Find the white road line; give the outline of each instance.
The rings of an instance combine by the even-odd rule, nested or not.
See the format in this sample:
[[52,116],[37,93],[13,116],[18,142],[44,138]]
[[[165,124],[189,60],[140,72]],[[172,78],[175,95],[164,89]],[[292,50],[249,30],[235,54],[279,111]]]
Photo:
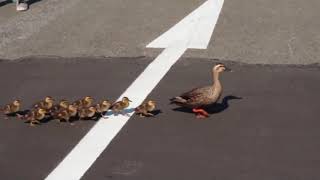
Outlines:
[[[100,119],[97,123],[81,140],[59,165],[47,176],[46,180],[79,180],[104,150],[133,114],[132,109],[142,103],[148,95],[165,75],[176,61],[178,60],[194,41],[194,37],[201,38],[208,38],[208,36],[196,35],[193,33],[207,34],[204,32],[212,32],[223,3],[223,0],[209,0],[204,4],[212,6],[208,8],[198,7],[202,11],[206,11],[204,14],[212,16],[208,11],[219,10],[219,12],[213,12],[218,16],[211,19],[203,17],[200,19],[193,20],[187,23],[187,29],[183,35],[173,39],[167,45],[165,50],[151,63],[147,67],[119,98],[119,100],[126,95],[128,97],[133,101],[128,108],[128,116],[115,116],[110,113],[106,114],[110,117],[107,119]],[[202,47],[206,47],[209,40],[196,41]],[[209,24],[213,23],[214,25],[209,25],[209,31],[207,26],[203,26],[203,24]],[[186,18],[193,19],[191,15]],[[191,14],[203,14],[194,12]],[[200,30],[199,26],[205,28]],[[214,7],[216,6],[221,6],[218,8]],[[211,21],[209,22],[201,22],[204,21]]]
[[208,0],[178,23],[162,35],[146,46],[152,48],[166,48],[171,45],[173,41],[185,38],[189,38],[188,48],[199,49],[206,49],[210,40],[224,2],[224,0]]

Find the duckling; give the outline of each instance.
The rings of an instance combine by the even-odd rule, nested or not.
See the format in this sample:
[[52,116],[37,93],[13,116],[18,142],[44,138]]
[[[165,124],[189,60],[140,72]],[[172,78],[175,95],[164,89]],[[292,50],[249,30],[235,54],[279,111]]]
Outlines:
[[111,106],[111,110],[112,110],[114,114],[118,115],[121,112],[124,116],[123,110],[129,106],[130,102],[133,102],[127,97],[123,97],[122,100],[115,103]]
[[48,96],[42,101],[38,102],[33,105],[33,108],[38,109],[36,108],[41,108],[46,110],[48,114],[49,112],[50,114],[50,109],[52,108],[54,103],[54,99],[50,96]]
[[69,102],[68,101],[63,99],[63,100],[60,101],[59,104],[54,105],[50,110],[51,115],[53,116],[55,113],[56,112],[60,110],[61,109],[67,109],[69,105]]
[[73,105],[75,105],[79,108],[83,108],[81,107],[87,108],[91,106],[92,106],[94,100],[91,96],[87,96],[82,99],[80,99],[74,102]]
[[77,114],[77,107],[73,105],[70,105],[66,108],[61,108],[56,111],[55,110],[52,114],[53,118],[57,119],[60,122],[64,120],[65,121],[66,121],[72,125],[74,124],[70,122],[70,118],[75,117]]
[[20,117],[21,115],[17,113],[20,111],[21,105],[21,101],[19,100],[15,100],[11,103],[6,105],[2,108],[1,107],[0,111],[4,113],[4,115],[6,115],[5,119],[9,119],[8,118],[7,116],[11,114],[16,114]]
[[171,103],[169,104],[175,104],[179,106],[190,108],[192,108],[192,110],[196,115],[197,118],[205,118],[209,117],[209,115],[203,108],[218,101],[222,93],[222,89],[223,89],[220,81],[219,78],[220,73],[224,72],[225,71],[231,71],[231,69],[229,69],[222,64],[218,64],[213,67],[212,72],[213,84],[208,86],[197,88],[194,89],[179,96],[173,97],[175,98],[170,99]]
[[68,108],[68,112],[70,117],[76,117],[78,112],[77,107],[74,105],[69,105]]
[[156,102],[152,100],[150,100],[142,104],[136,108],[135,107],[135,112],[141,116],[139,117],[153,116],[155,115],[149,112],[151,112],[155,109],[156,105]]
[[69,122],[70,116],[67,109],[60,109],[54,113],[54,118],[58,120],[60,122],[64,120],[68,122]]
[[104,113],[108,111],[110,108],[112,104],[111,102],[107,100],[104,100],[100,103],[96,104],[96,112],[100,114],[102,116],[100,117],[106,118],[108,117],[104,117]]
[[59,107],[57,108],[64,108],[64,109],[68,108],[69,104],[70,105],[69,101],[68,101],[64,99],[62,101],[61,99],[58,105],[55,105]]
[[79,110],[78,111],[79,120],[86,118],[90,118],[94,117],[94,116],[96,112],[96,108],[92,106],[87,108],[82,108]]
[[45,109],[41,108],[36,108],[38,109],[33,109],[26,115],[24,117],[27,121],[28,122],[30,123],[30,126],[34,126],[36,124],[40,124],[42,119],[44,119],[47,111]]

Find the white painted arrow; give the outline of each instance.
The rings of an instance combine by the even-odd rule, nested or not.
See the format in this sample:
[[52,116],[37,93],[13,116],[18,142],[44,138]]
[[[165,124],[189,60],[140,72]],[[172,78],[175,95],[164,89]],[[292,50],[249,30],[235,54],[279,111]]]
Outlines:
[[188,48],[196,48],[203,49],[207,47],[222,7],[224,0],[208,0],[184,19],[157,39],[150,43],[147,47],[160,48],[166,48],[137,78],[118,99],[119,100],[125,96],[129,97],[133,102],[129,106],[128,116],[114,116],[112,113],[108,112],[108,119],[100,119],[96,124],[81,140],[57,167],[47,176],[46,180],[77,180],[81,178],[122,128],[133,114],[132,109],[142,103],[149,94],[169,70],[172,66],[183,54]]
[[181,45],[181,43],[176,43],[177,40],[187,39],[188,41],[186,43],[187,48],[200,49],[206,49],[211,37],[213,31],[218,19],[224,0],[208,0],[182,20],[162,35],[149,44],[148,43],[147,47],[152,48],[166,48],[172,45]]

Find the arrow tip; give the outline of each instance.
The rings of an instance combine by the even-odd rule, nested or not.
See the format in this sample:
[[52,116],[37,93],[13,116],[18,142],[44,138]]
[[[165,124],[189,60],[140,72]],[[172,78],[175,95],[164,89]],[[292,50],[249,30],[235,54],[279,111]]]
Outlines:
[[157,38],[146,46],[148,48],[166,48],[171,46],[176,43],[187,43],[183,45],[188,48],[197,49],[206,49],[208,45],[210,40],[224,2],[224,0],[208,0],[195,10],[179,22],[166,32]]

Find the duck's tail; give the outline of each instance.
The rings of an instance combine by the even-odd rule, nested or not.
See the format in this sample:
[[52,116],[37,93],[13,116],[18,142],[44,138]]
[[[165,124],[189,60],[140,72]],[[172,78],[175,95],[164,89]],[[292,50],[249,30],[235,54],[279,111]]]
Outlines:
[[168,100],[170,100],[170,104],[182,104],[186,103],[186,100],[179,96],[175,97],[172,98]]
[[175,104],[175,98],[168,99],[170,100],[170,103],[168,104]]

